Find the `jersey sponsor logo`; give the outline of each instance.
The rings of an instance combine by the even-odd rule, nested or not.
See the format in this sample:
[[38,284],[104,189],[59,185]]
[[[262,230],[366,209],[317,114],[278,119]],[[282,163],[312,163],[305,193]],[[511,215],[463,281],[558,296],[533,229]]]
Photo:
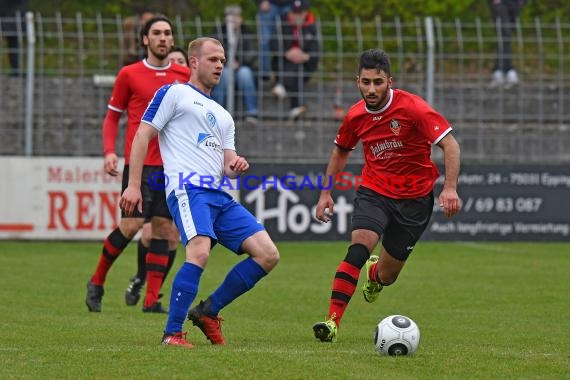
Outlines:
[[199,133],[197,142],[199,146],[203,146],[204,147],[209,148],[219,153],[223,152],[221,145],[212,134],[206,133]]
[[395,150],[401,148],[404,146],[401,140],[385,140],[385,141],[379,142],[371,145],[370,148],[375,157],[378,157],[382,155],[388,150]]
[[400,124],[399,124],[398,120],[394,119],[393,118],[390,122],[390,128],[391,130],[396,136],[399,135],[401,128]]
[[215,128],[217,123],[215,116],[212,112],[208,111],[206,115],[207,121],[211,128]]
[[206,140],[207,139],[213,137],[213,135],[206,133],[199,133],[198,138],[198,144],[200,144]]
[[382,116],[373,116],[372,120],[375,121],[380,121],[382,118]]

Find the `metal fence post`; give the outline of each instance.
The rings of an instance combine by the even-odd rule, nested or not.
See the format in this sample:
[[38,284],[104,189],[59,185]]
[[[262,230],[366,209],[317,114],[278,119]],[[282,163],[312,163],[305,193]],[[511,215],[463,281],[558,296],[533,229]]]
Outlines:
[[35,64],[35,43],[34,14],[31,12],[26,12],[26,19],[27,43],[27,65],[26,88],[25,124],[25,156],[31,156],[33,152],[33,121],[34,99],[34,82],[35,72],[34,68]]
[[226,75],[227,80],[226,99],[226,109],[230,114],[234,115],[235,101],[234,103],[235,90],[235,76],[234,65],[236,52],[238,43],[236,35],[234,31],[234,17],[232,14],[228,14],[225,19],[228,44],[227,61],[225,66],[223,75]]
[[426,81],[426,100],[429,104],[433,106],[434,96],[434,55],[435,47],[433,25],[433,19],[430,17],[426,17],[425,20],[426,35],[427,53]]

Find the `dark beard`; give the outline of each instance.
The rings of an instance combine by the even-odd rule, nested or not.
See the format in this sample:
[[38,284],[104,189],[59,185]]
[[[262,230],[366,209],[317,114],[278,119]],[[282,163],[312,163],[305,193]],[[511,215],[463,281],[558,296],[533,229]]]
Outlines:
[[366,109],[370,111],[377,111],[381,109],[387,104],[390,99],[390,90],[388,87],[388,89],[384,95],[383,99],[377,104],[379,105],[370,105],[366,100],[365,96],[364,96],[361,91],[361,95],[366,105]]
[[154,56],[160,60],[165,60],[168,56],[168,54],[159,54],[153,53]]
[[382,108],[382,104],[376,105],[377,106],[372,106],[367,103],[366,104],[366,108],[371,111],[377,111],[381,109]]
[[[163,54],[158,51],[153,51],[155,50],[148,48],[149,52],[152,53],[153,56],[160,60],[165,60],[168,56],[169,52]],[[148,53],[147,56],[148,58]]]

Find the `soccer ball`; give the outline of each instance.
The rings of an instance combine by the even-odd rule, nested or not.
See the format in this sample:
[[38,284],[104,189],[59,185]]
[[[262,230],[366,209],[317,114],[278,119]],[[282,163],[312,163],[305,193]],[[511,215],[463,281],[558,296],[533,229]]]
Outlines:
[[413,320],[406,316],[400,315],[391,315],[380,321],[376,327],[374,341],[377,351],[382,355],[409,355],[414,353],[418,347],[420,339],[420,331],[417,325]]

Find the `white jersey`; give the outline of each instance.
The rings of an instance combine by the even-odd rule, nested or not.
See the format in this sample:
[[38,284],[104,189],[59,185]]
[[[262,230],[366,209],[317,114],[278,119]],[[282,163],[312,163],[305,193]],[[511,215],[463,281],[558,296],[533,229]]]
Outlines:
[[233,119],[227,111],[209,96],[189,84],[190,83],[165,85],[156,92],[142,118],[143,122],[147,123],[159,131],[158,139],[166,177],[166,196],[174,190],[183,190],[185,184],[208,188],[219,188],[224,172],[224,149],[235,150],[235,127]]

